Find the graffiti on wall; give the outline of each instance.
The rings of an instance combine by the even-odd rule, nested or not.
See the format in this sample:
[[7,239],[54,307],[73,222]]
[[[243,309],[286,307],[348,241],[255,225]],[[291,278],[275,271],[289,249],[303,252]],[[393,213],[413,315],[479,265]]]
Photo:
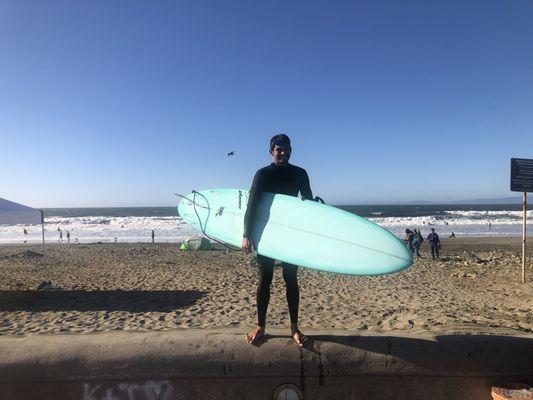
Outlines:
[[84,383],[83,388],[83,400],[121,400],[125,399],[130,400],[170,400],[174,391],[173,387],[168,381],[164,380],[150,381],[139,383],[134,382],[111,385]]

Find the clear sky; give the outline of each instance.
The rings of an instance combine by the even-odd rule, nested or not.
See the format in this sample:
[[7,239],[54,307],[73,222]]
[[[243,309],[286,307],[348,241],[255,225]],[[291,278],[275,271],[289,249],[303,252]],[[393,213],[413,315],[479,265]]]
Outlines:
[[[269,163],[268,144],[271,135],[282,132],[290,136],[294,147],[291,162],[308,170],[313,191],[332,204],[393,203],[414,200],[441,201],[513,195],[509,190],[509,158],[514,157],[533,158],[533,0],[305,1],[38,1],[0,0],[0,196],[35,207],[98,206],[151,206],[176,204],[174,193],[216,187],[249,188],[255,170]],[[236,156],[225,156],[234,149]]]

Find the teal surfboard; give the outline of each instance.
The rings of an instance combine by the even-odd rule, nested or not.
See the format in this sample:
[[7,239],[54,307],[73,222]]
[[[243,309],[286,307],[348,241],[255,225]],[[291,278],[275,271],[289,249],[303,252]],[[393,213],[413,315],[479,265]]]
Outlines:
[[[404,244],[388,231],[370,221],[341,209],[309,200],[304,201],[298,198],[279,194],[263,193],[257,211],[253,225],[252,237],[258,254],[296,265],[329,272],[358,275],[378,275],[394,273],[409,267],[413,262],[412,256]],[[248,190],[230,189],[212,189],[192,193],[179,201],[178,210],[180,217],[200,232],[204,232],[211,237],[223,242],[240,248],[242,244],[244,218],[249,194]]]

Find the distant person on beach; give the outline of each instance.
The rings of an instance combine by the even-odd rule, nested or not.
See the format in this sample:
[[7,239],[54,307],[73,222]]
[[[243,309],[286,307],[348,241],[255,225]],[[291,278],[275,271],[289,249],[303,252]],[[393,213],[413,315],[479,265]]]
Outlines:
[[63,242],[63,237],[62,230],[59,228],[58,227],[59,237],[58,242]]
[[431,249],[432,259],[439,259],[440,241],[438,234],[436,233],[434,228],[431,228],[431,232],[427,237],[427,239],[430,245]]
[[405,231],[404,242],[412,255],[414,255],[414,249],[413,244],[414,234],[410,229],[406,229]]
[[155,242],[155,232],[152,228],[151,233],[152,244],[153,243]]
[[413,245],[413,252],[416,257],[419,258],[421,257],[419,250],[424,240],[422,234],[421,236],[420,230],[414,229],[413,237],[412,241]]
[[25,227],[24,229],[23,227],[24,241],[22,242],[26,243],[27,241],[27,237],[28,233]]
[[[244,221],[244,231],[242,245],[242,250],[248,254],[256,248],[251,236],[253,229],[253,222],[258,204],[263,192],[277,193],[297,197],[299,192],[304,200],[312,200],[313,197],[307,172],[302,168],[293,165],[289,163],[292,149],[289,137],[284,134],[279,134],[271,138],[269,152],[274,160],[271,164],[257,171],[254,177],[249,195],[248,206],[246,210]],[[270,290],[275,260],[261,255],[257,255],[259,282],[256,295],[258,324],[256,328],[246,336],[246,341],[250,344],[256,344],[264,337],[265,333],[267,309],[270,297]],[[282,262],[283,276],[286,286],[286,292],[291,324],[291,335],[298,346],[303,347],[307,341],[307,337],[298,329],[299,289],[297,275],[298,266]]]
[[66,232],[67,242],[70,243],[70,232],[68,231]]
[[452,230],[450,237],[449,235],[449,238],[456,238],[456,236]]

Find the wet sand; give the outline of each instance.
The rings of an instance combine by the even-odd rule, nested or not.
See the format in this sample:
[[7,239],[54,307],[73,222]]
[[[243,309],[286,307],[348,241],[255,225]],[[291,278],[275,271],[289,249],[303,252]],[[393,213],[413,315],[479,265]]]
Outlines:
[[[252,257],[239,252],[221,250],[202,252],[184,252],[175,244],[79,244],[46,246],[46,258],[41,246],[0,246],[0,335],[29,335],[45,333],[79,333],[116,330],[142,331],[199,328],[235,328],[247,331],[256,324],[255,293],[257,280],[255,263]],[[301,268],[299,272],[300,291],[300,325],[302,330],[343,329],[353,334],[375,332],[424,332],[454,334],[482,333],[499,334],[533,334],[533,257],[528,256],[527,282],[521,285],[521,238],[458,238],[443,241],[440,261],[428,259],[429,248],[425,242],[422,248],[424,258],[418,259],[410,269],[396,274],[378,277],[363,277],[332,274]],[[266,328],[289,328],[289,318],[281,269],[276,268]],[[50,280],[59,290],[35,290],[43,280]]]

